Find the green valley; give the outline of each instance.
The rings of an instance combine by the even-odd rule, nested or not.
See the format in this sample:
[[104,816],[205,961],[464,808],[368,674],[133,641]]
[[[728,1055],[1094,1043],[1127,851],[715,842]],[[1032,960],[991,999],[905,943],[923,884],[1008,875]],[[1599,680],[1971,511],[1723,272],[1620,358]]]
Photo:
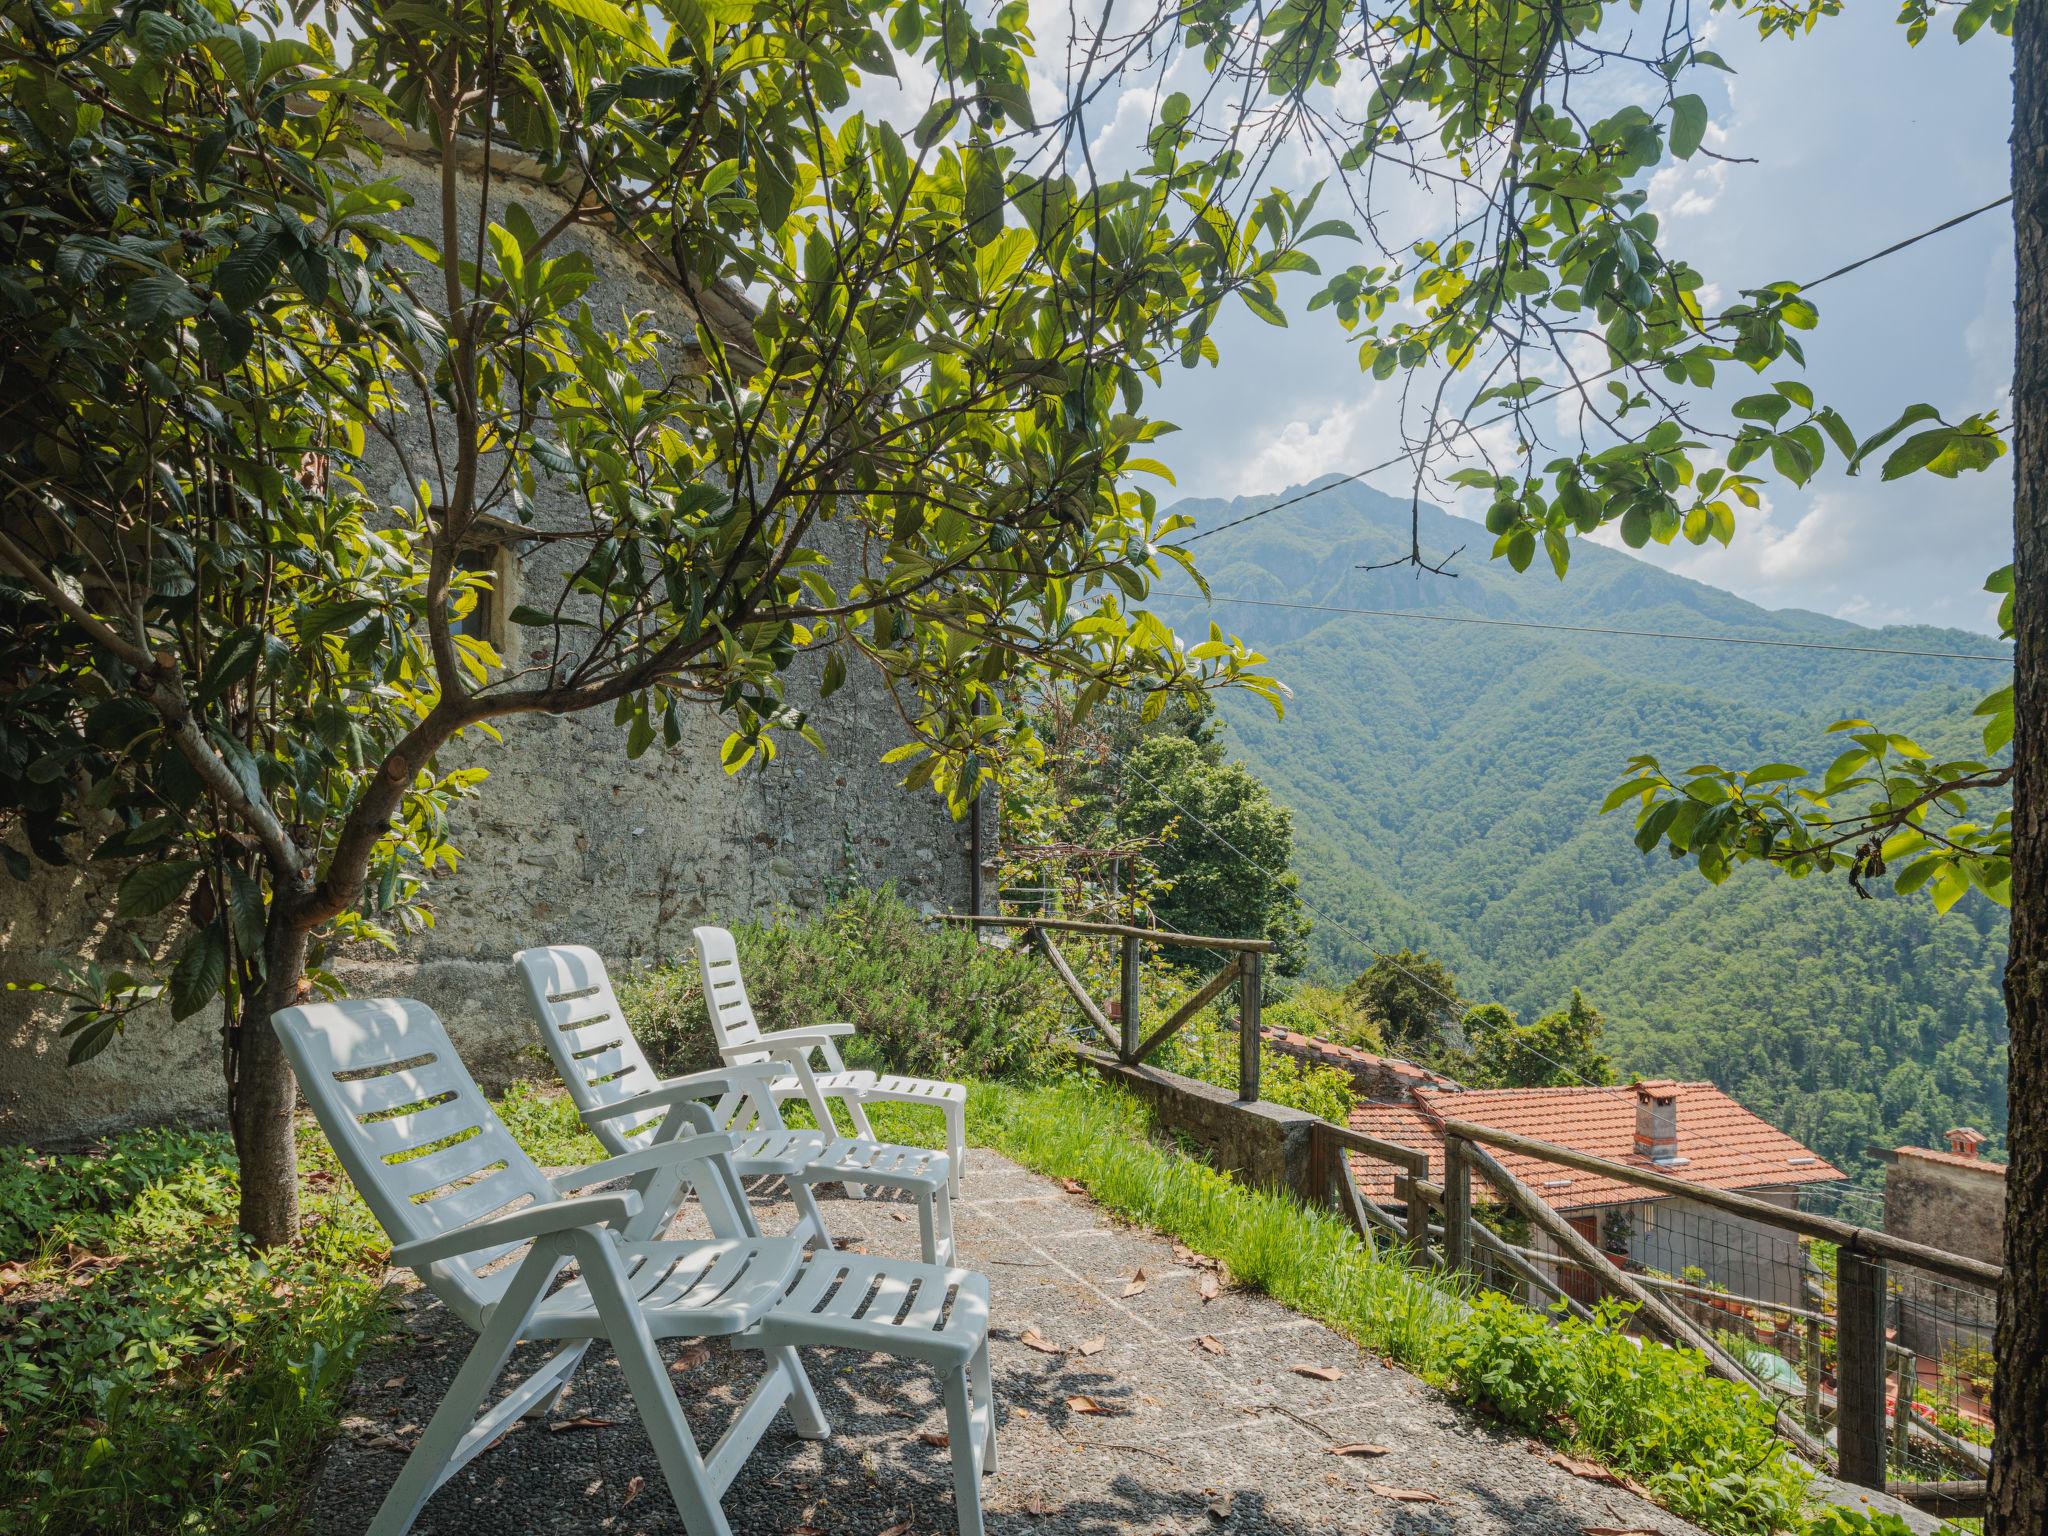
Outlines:
[[[1770,611],[1610,549],[1581,542],[1568,583],[1485,559],[1489,538],[1477,524],[1424,508],[1421,543],[1432,557],[1465,546],[1446,576],[1360,569],[1407,551],[1407,504],[1353,483],[1196,544],[1215,602],[1163,604],[1186,634],[1211,617],[1264,649],[1294,696],[1281,723],[1260,700],[1226,695],[1227,745],[1295,811],[1297,865],[1318,969],[1348,978],[1383,950],[1414,945],[1450,963],[1468,1000],[1504,1002],[1526,1018],[1563,1005],[1576,985],[1608,1016],[1608,1043],[1619,1071],[1711,1079],[1845,1168],[1869,1175],[1868,1146],[1932,1142],[1951,1124],[2005,1130],[2004,911],[1974,893],[1944,919],[1922,899],[1857,896],[1840,877],[1789,881],[1752,866],[1717,888],[1665,854],[1638,852],[1628,811],[1596,814],[1629,755],[1652,751],[1673,767],[1711,760],[1826,762],[1826,726],[1854,709],[1931,743],[1968,745],[1971,709],[1997,676],[1997,665],[1825,650],[1832,644],[1995,654],[1997,643],[1977,634],[1921,627],[1872,630],[1808,612]],[[1767,647],[1341,614],[1343,606],[1469,619],[1753,637],[1786,643]],[[1185,501],[1203,528],[1218,528],[1263,502]]]

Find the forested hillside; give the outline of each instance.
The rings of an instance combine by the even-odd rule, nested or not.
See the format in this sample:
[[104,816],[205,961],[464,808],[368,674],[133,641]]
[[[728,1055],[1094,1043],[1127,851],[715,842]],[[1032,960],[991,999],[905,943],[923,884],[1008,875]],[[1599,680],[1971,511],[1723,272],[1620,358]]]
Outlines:
[[[1349,976],[1384,948],[1421,946],[1450,962],[1468,999],[1502,1001],[1527,1016],[1562,1005],[1576,985],[1604,1012],[1620,1070],[1711,1079],[1845,1167],[1866,1167],[1865,1146],[1934,1141],[1954,1123],[2004,1131],[2003,912],[1974,893],[1940,919],[1923,899],[1855,896],[1840,879],[1794,881],[1754,868],[1715,888],[1690,867],[1636,851],[1628,812],[1596,814],[1630,754],[1650,750],[1670,762],[1827,761],[1826,726],[1852,711],[1967,749],[1971,710],[1997,672],[1986,664],[1363,617],[1246,603],[1258,599],[1550,623],[1754,636],[1786,641],[1991,652],[1986,637],[1932,628],[1867,629],[1803,611],[1768,611],[1614,551],[1582,546],[1564,584],[1539,565],[1523,576],[1484,557],[1490,539],[1477,524],[1425,509],[1424,552],[1440,556],[1463,544],[1455,578],[1357,569],[1407,550],[1407,506],[1353,484],[1197,544],[1221,624],[1261,644],[1294,694],[1284,723],[1253,698],[1225,699],[1231,747],[1295,811],[1301,893],[1315,921],[1312,950],[1327,970]],[[1212,528],[1261,504],[1189,501],[1180,508]],[[1190,629],[1205,614],[1192,602],[1174,613]]]

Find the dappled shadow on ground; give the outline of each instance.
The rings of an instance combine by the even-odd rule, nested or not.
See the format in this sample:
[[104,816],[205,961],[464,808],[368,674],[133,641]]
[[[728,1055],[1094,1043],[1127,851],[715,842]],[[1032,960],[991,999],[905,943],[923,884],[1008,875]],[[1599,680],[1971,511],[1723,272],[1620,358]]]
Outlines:
[[[1208,1300],[1192,1258],[1155,1235],[1112,1225],[1085,1200],[983,1153],[975,1154],[959,1219],[963,1263],[991,1275],[1001,1466],[983,1488],[989,1529],[1000,1536],[1101,1536],[1155,1532],[1251,1536],[1354,1532],[1425,1536],[1491,1532],[1575,1536],[1589,1525],[1686,1533],[1692,1528],[1623,1491],[1573,1478],[1513,1437],[1482,1426],[1413,1379],[1265,1298],[1226,1290]],[[769,1432],[725,1499],[737,1536],[930,1536],[954,1529],[951,1469],[937,1384],[923,1367],[845,1351],[813,1351],[805,1359],[834,1433],[825,1443],[799,1441],[783,1420]],[[421,1533],[679,1532],[683,1530],[614,1359],[597,1347],[547,1421],[522,1424],[437,1493],[414,1528]],[[320,1536],[362,1532],[473,1337],[429,1297],[411,1292],[398,1343],[371,1362],[353,1386],[348,1421],[314,1488],[310,1514]],[[701,1444],[709,1448],[759,1375],[759,1356],[722,1343],[665,1345],[672,1380]],[[913,1254],[916,1230],[881,1205],[831,1201],[833,1226],[875,1252]],[[1365,1441],[1387,1448],[1377,1457],[1332,1456],[1332,1446]],[[768,1211],[763,1225],[782,1231],[783,1212]],[[1336,1379],[1299,1375],[1304,1363]]]

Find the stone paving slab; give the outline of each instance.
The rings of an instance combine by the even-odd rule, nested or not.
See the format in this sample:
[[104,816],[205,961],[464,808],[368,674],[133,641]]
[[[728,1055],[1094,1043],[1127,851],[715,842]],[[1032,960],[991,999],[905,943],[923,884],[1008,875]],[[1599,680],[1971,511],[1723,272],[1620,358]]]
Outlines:
[[[1000,1467],[983,1491],[992,1536],[1335,1536],[1579,1535],[1587,1526],[1687,1534],[1696,1529],[1621,1489],[1572,1477],[1518,1436],[1478,1420],[1412,1377],[1264,1296],[1226,1289],[1205,1304],[1197,1287],[1202,1270],[1159,1234],[1118,1224],[1083,1198],[984,1151],[971,1152],[956,1224],[963,1264],[989,1274],[995,1306],[991,1356],[1000,1407]],[[933,1379],[920,1368],[839,1350],[806,1355],[834,1434],[826,1443],[799,1442],[784,1424],[770,1430],[725,1502],[737,1536],[930,1536],[954,1529],[948,1453],[918,1437],[945,1428]],[[462,1471],[428,1503],[414,1531],[502,1536],[584,1531],[654,1536],[683,1530],[612,1356],[594,1348],[549,1426],[529,1421]],[[364,1529],[473,1337],[429,1295],[408,1291],[397,1345],[366,1365],[352,1386],[343,1434],[323,1461],[309,1505],[318,1536],[353,1536]],[[702,1445],[714,1440],[758,1376],[758,1357],[714,1343],[665,1345],[679,1395]],[[824,1210],[836,1233],[874,1252],[914,1257],[917,1227],[885,1203],[829,1199]],[[1389,1447],[1380,1458],[1332,1457],[1328,1447],[1359,1440]],[[1439,1502],[1400,1502],[1372,1490],[1371,1483],[1432,1493]],[[761,1206],[765,1229],[788,1229],[786,1202]],[[1293,1364],[1335,1367],[1335,1383],[1296,1375]],[[1080,1394],[1116,1412],[1078,1413],[1068,1400]],[[1047,1354],[1021,1341],[1028,1330],[1068,1352]],[[1197,1345],[1202,1334],[1223,1344],[1222,1356]],[[1083,1358],[1077,1347],[1099,1337],[1101,1351]],[[1144,1291],[1121,1294],[1142,1267]]]

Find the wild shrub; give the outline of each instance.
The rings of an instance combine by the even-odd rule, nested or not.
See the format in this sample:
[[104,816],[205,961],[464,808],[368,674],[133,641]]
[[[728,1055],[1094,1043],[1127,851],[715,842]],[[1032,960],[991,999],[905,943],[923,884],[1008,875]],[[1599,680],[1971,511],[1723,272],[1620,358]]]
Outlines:
[[[840,1043],[849,1065],[941,1076],[999,1078],[1040,1075],[1053,1067],[1063,1030],[1062,992],[1041,959],[1023,950],[1007,951],[983,945],[966,929],[926,923],[888,888],[851,891],[816,919],[744,924],[733,929],[750,998],[764,1029],[777,1030],[841,1020],[856,1024],[857,1035]],[[622,1006],[657,1065],[671,1073],[703,1069],[717,1060],[693,957],[686,955],[626,979],[619,989]]]

